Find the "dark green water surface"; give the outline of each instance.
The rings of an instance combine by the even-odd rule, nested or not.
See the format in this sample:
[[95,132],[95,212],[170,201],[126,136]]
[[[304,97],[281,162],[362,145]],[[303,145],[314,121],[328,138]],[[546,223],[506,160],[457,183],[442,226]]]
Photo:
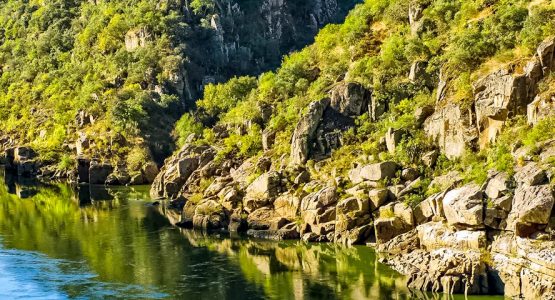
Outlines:
[[[405,279],[387,267],[378,263],[373,251],[367,247],[347,248],[335,245],[319,244],[308,245],[298,242],[271,242],[219,235],[208,235],[193,231],[182,230],[171,226],[165,213],[148,198],[148,187],[106,189],[101,187],[73,186],[64,184],[38,185],[31,182],[17,183],[0,171],[0,240],[0,299],[223,299],[415,299],[405,287]],[[440,299],[441,295],[431,295],[429,299]]]

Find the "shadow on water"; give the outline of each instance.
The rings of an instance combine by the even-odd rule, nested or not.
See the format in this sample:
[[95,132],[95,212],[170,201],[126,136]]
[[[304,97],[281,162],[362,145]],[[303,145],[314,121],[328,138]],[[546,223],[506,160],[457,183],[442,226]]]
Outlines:
[[[0,271],[3,275],[0,281],[0,297],[7,294],[50,298],[158,298],[181,299],[414,299],[415,295],[406,290],[404,278],[378,262],[375,253],[368,247],[345,247],[328,244],[306,244],[298,242],[270,242],[218,235],[209,235],[199,232],[179,229],[170,225],[179,215],[160,206],[154,206],[148,195],[148,187],[125,187],[109,188],[85,185],[45,184],[4,176],[0,170],[0,176],[6,184],[0,186]],[[439,295],[421,295],[417,298],[442,299]],[[33,290],[32,286],[42,286]]]

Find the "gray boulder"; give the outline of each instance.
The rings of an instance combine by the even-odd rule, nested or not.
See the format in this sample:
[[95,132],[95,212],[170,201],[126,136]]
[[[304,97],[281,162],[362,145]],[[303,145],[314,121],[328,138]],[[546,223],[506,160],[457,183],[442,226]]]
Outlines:
[[349,179],[355,184],[357,184],[367,180],[372,181],[377,181],[382,180],[388,178],[394,178],[399,167],[395,162],[388,161],[385,162],[361,166],[351,170],[349,173]]
[[479,227],[483,225],[483,217],[484,205],[483,194],[479,186],[474,184],[470,184],[450,191],[443,197],[443,208],[447,222],[451,225],[466,227]]

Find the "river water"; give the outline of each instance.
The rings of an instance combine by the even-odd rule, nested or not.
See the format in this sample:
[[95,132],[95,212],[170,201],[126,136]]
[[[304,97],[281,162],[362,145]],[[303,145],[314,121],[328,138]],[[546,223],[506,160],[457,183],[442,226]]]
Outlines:
[[[405,278],[379,263],[372,249],[363,246],[350,248],[327,244],[305,244],[298,242],[270,242],[223,235],[208,235],[198,232],[179,229],[172,226],[160,207],[153,205],[148,196],[148,187],[127,187],[109,188],[57,184],[39,185],[34,182],[16,182],[0,170],[0,299],[270,299],[412,299],[416,297],[405,288]],[[419,294],[418,298],[440,299],[444,296]]]

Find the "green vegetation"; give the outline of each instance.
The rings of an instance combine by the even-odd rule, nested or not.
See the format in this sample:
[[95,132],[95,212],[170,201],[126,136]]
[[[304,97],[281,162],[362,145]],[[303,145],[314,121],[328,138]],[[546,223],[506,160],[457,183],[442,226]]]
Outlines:
[[[345,76],[344,80],[358,82],[372,92],[373,99],[388,106],[388,112],[375,122],[365,115],[356,119],[356,126],[343,134],[343,147],[333,152],[330,159],[318,163],[316,178],[332,181],[336,176],[345,175],[355,162],[362,163],[391,159],[405,166],[412,166],[428,177],[452,170],[463,171],[465,181],[485,182],[488,168],[511,172],[515,163],[511,155],[511,146],[515,141],[507,131],[494,146],[477,153],[468,153],[460,159],[452,161],[441,159],[436,168],[430,170],[419,163],[420,156],[434,148],[414,118],[415,108],[435,103],[434,85],[425,80],[409,81],[408,76],[411,64],[416,61],[427,61],[426,72],[430,75],[432,83],[436,83],[441,67],[444,79],[448,80],[447,95],[448,99],[469,105],[472,100],[472,82],[502,64],[531,56],[540,41],[555,34],[555,27],[550,20],[555,19],[555,6],[551,1],[535,2],[519,0],[440,0],[434,1],[368,0],[354,8],[343,24],[326,26],[319,34],[311,46],[285,57],[278,71],[263,74],[256,80],[250,77],[236,78],[224,84],[209,86],[197,106],[204,117],[203,126],[212,127],[214,123],[233,132],[217,145],[221,157],[232,155],[248,157],[258,154],[262,146],[255,141],[263,130],[276,132],[275,143],[269,153],[275,160],[289,153],[291,136],[301,111],[311,102],[325,97],[341,76]],[[532,129],[521,123],[507,125],[520,129],[519,139],[527,146],[536,143],[543,132],[550,131],[548,120]],[[404,129],[408,132],[393,155],[388,153],[379,142],[389,128]],[[408,18],[409,6],[417,3],[424,7],[419,26],[411,30]],[[196,142],[213,144],[212,130],[205,130]],[[411,204],[428,194],[426,184],[422,184],[420,195],[406,200]],[[272,115],[263,116],[269,106]],[[193,130],[176,130],[188,133]]]

